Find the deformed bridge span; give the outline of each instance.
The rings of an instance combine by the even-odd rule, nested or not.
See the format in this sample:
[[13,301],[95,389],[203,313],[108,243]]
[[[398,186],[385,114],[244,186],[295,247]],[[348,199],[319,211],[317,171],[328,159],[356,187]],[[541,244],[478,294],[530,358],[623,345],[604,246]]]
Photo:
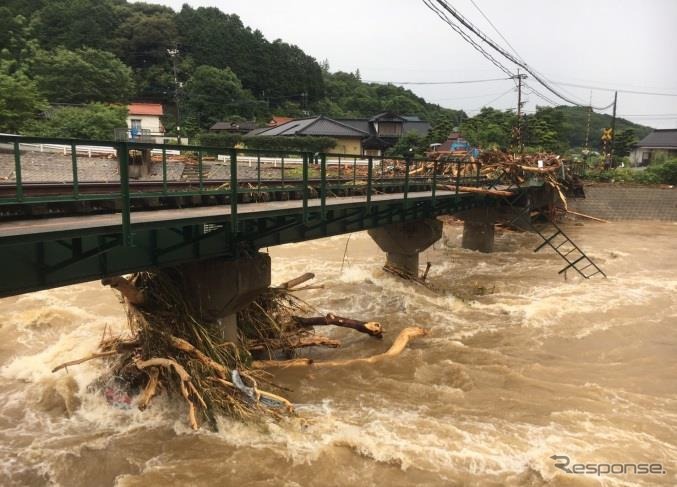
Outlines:
[[[410,274],[418,273],[418,254],[441,236],[441,226],[435,217],[466,212],[466,245],[482,250],[490,250],[494,223],[481,214],[500,205],[501,198],[467,188],[509,190],[511,203],[525,205],[543,195],[542,180],[516,187],[499,180],[486,180],[476,163],[459,159],[444,163],[435,162],[431,174],[419,177],[424,160],[368,156],[364,165],[357,163],[361,156],[283,152],[197,146],[184,146],[0,136],[5,152],[13,156],[14,177],[0,185],[0,296],[7,296],[161,267],[198,265],[231,277],[203,285],[221,287],[224,295],[267,286],[270,281],[270,265],[258,261],[256,273],[242,264],[264,247],[371,229],[370,234],[387,254],[388,263]],[[72,178],[59,186],[23,182],[21,176],[32,155],[21,144],[60,143],[73,147],[69,161]],[[96,184],[82,184],[82,171],[78,169],[77,145],[116,147],[119,181]],[[193,160],[191,178],[173,182],[168,180],[169,150],[182,152],[183,160]],[[206,160],[219,160],[218,155],[226,155],[225,180],[211,180],[205,172]],[[272,177],[260,159],[275,157],[281,159],[281,174]],[[303,161],[285,173],[284,160],[291,157]],[[244,157],[248,157],[248,177],[242,177]],[[233,315],[232,306],[221,315]],[[237,262],[235,274],[228,270]],[[450,165],[448,172],[438,165]],[[150,157],[152,149],[160,156]]]

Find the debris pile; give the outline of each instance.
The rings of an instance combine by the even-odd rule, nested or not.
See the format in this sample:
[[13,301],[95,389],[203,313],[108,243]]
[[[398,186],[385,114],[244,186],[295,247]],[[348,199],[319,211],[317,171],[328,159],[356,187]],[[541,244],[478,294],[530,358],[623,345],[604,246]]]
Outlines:
[[267,368],[298,366],[337,366],[358,362],[371,363],[399,354],[411,339],[428,333],[424,328],[412,327],[403,330],[387,352],[370,357],[357,359],[315,362],[311,359],[294,359],[296,349],[315,346],[338,348],[341,341],[315,333],[315,327],[336,326],[350,328],[375,338],[382,338],[384,331],[380,323],[371,321],[366,322],[329,314],[325,316],[305,316],[314,310],[292,293],[322,286],[302,285],[315,276],[309,273],[275,287],[270,287],[254,301],[237,313],[238,343],[224,341],[218,326],[201,320],[199,312],[186,296],[182,276],[176,268],[135,274],[128,278],[120,277],[105,279],[104,283],[120,292],[127,312],[129,335],[111,336],[105,332],[98,350],[85,357],[64,363],[54,368],[53,372],[94,359],[105,359],[109,365],[106,374],[91,385],[90,389],[101,390],[112,405],[127,408],[134,404],[141,410],[151,407],[154,397],[163,393],[185,401],[189,426],[197,430],[204,423],[215,429],[217,416],[226,415],[244,420],[254,420],[265,417],[277,419],[294,412],[292,402],[278,394],[283,388],[275,385]]

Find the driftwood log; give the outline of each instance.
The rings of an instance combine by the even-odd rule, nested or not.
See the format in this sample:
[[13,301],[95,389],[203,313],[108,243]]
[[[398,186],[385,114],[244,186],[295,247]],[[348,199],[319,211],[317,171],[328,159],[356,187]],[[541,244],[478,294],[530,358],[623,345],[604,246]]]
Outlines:
[[296,359],[281,361],[253,361],[252,368],[271,368],[276,367],[280,368],[289,367],[303,367],[307,366],[318,367],[330,367],[364,363],[373,364],[385,359],[397,356],[404,350],[412,339],[419,337],[426,336],[430,330],[417,326],[404,328],[399,334],[391,346],[386,352],[368,357],[360,358],[339,360],[317,361],[302,359]]
[[66,362],[59,365],[53,368],[52,371],[53,373],[64,368],[71,366],[80,364],[93,359],[109,357],[115,355],[119,354],[120,352],[116,350],[111,350],[109,351],[92,353],[86,356],[79,359]]
[[153,367],[146,371],[149,377],[149,379],[139,400],[138,405],[139,410],[143,411],[147,408],[152,398],[156,395],[159,382],[159,370],[157,367]]
[[[216,342],[190,314],[189,306],[181,298],[180,285],[166,275],[141,273],[129,278],[119,276],[103,279],[102,283],[120,292],[125,302],[133,335],[106,338],[105,332],[97,351],[77,360],[66,362],[54,368],[54,372],[94,359],[115,359],[111,362],[113,370],[127,370],[143,386],[135,404],[142,410],[146,410],[161,391],[172,392],[177,388],[187,407],[188,424],[196,430],[202,421],[212,421],[216,414],[231,414],[245,419],[264,413],[279,419],[279,404],[291,412],[294,406],[286,399],[271,392],[258,389],[256,382],[268,376],[267,372],[254,370],[278,367],[294,367],[314,365],[318,367],[340,366],[355,363],[373,363],[400,354],[413,338],[427,334],[425,329],[417,327],[408,328],[402,331],[387,351],[370,357],[316,362],[309,358],[280,361],[271,360],[248,362],[240,361],[238,348],[233,355],[220,352],[229,342]],[[276,326],[247,340],[246,347],[250,350],[286,350],[313,346],[340,347],[340,341],[314,333],[309,329],[316,326],[339,326],[348,328],[382,339],[383,329],[379,322],[355,320],[334,315],[304,318],[293,314],[307,312],[301,307],[285,306],[293,297],[290,291],[309,288],[299,287],[314,277],[313,273],[307,273],[271,289],[269,294],[260,306],[267,320],[281,320]],[[247,381],[244,386],[236,380],[235,370]],[[157,294],[171,296],[159,305]],[[173,307],[176,300],[184,306]],[[149,282],[162,285],[149,286]],[[152,348],[148,349],[149,339]]]
[[313,273],[305,273],[305,274],[281,284],[277,287],[279,288],[288,290],[296,287],[308,281],[313,279],[316,275]]
[[322,346],[330,348],[338,348],[341,344],[339,340],[332,339],[321,335],[312,335],[308,336],[294,336],[286,338],[273,339],[269,339],[264,342],[260,340],[250,340],[247,348],[250,351],[256,351],[305,348],[315,346]]
[[296,316],[292,317],[297,324],[305,327],[326,326],[332,325],[341,327],[350,328],[377,338],[383,338],[383,328],[381,324],[377,322],[366,322],[337,316],[330,313],[325,316],[315,317],[307,317],[307,318]]
[[560,211],[564,213],[572,214],[572,215],[584,218],[603,223],[609,223],[609,221],[607,220],[602,219],[589,215],[573,211],[566,209],[560,208],[556,208]]
[[130,304],[137,305],[142,305],[145,301],[145,297],[144,293],[135,287],[133,283],[129,280],[121,276],[117,276],[113,277],[102,279],[101,283],[119,291],[122,295]]
[[[461,192],[483,194],[492,196],[507,197],[514,196],[513,192],[509,191],[493,189],[487,189],[469,186],[459,186],[457,191]],[[456,187],[451,185],[438,185],[437,188],[438,189],[449,191],[456,191]]]

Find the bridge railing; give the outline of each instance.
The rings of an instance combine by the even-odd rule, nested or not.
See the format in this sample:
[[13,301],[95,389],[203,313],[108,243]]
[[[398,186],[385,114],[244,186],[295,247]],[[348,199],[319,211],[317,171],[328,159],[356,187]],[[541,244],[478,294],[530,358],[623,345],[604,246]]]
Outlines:
[[439,187],[458,193],[461,186],[479,186],[486,183],[480,175],[480,165],[467,161],[440,162],[410,157],[392,157],[179,145],[120,141],[102,141],[16,136],[0,134],[0,218],[9,213],[8,208],[27,208],[35,204],[84,202],[120,212],[125,243],[131,243],[132,213],[151,199],[216,198],[217,202],[230,205],[230,220],[235,232],[238,227],[238,204],[276,199],[301,199],[306,219],[310,200],[317,199],[324,216],[327,198],[342,196],[362,197],[368,206],[376,193],[399,192],[406,201],[413,191],[428,191],[434,201]]

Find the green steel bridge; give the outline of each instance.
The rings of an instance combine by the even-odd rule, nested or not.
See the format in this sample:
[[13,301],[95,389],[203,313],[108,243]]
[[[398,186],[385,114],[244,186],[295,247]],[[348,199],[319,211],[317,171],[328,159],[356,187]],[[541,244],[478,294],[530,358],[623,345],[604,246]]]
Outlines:
[[[162,144],[42,138],[0,135],[0,154],[12,171],[0,184],[0,296],[8,296],[149,269],[217,257],[234,258],[261,248],[358,231],[395,223],[457,213],[461,211],[500,205],[498,198],[465,190],[468,186],[506,189],[514,193],[513,203],[542,187],[542,180],[516,188],[499,180],[490,181],[480,175],[480,166],[466,161],[436,162],[430,175],[420,177],[423,160],[412,158],[391,158]],[[114,150],[117,181],[98,181],[83,177],[81,148]],[[24,176],[46,145],[64,147],[63,154],[51,154],[47,163],[65,165],[70,175],[61,181],[28,181]],[[182,172],[190,177],[169,177],[178,152],[185,163]],[[96,165],[111,161],[112,157],[88,160]],[[140,169],[145,163],[153,167],[145,177]],[[210,177],[218,169],[222,177]]]

